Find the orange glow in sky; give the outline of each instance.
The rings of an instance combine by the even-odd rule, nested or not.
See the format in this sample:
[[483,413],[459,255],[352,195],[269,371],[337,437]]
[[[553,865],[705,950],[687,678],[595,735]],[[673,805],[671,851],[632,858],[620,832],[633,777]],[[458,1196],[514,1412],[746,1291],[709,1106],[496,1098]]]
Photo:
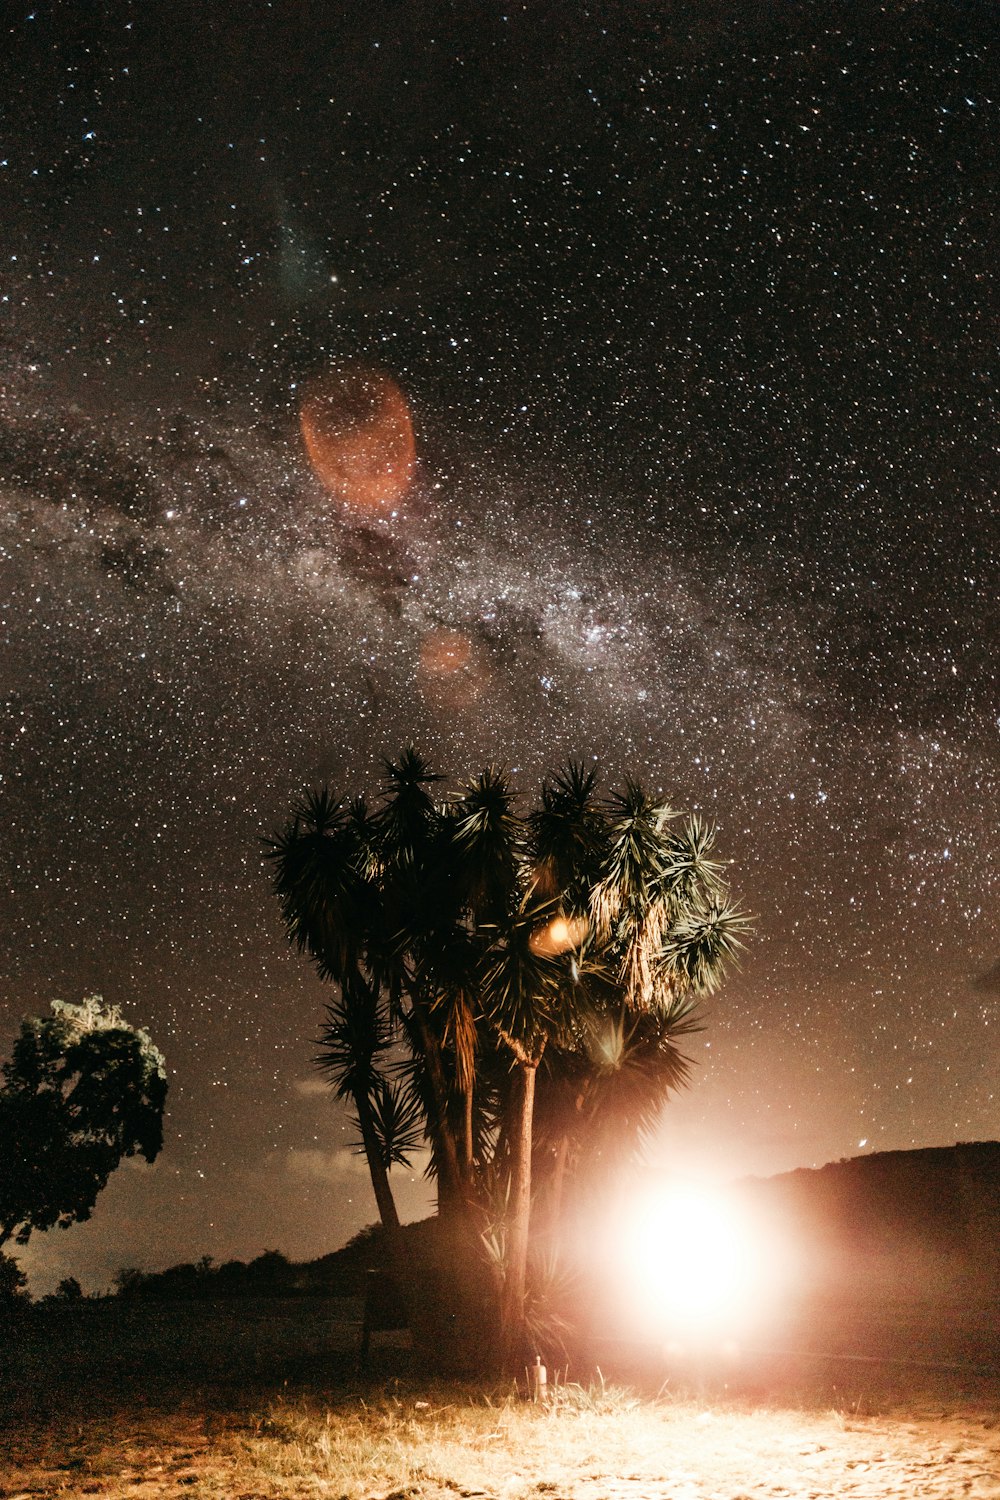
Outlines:
[[324,485],[347,509],[360,514],[385,514],[403,498],[412,480],[415,462],[415,444],[409,407],[399,387],[386,373],[362,367],[350,367],[317,377],[306,388],[300,407],[301,432],[313,469]]

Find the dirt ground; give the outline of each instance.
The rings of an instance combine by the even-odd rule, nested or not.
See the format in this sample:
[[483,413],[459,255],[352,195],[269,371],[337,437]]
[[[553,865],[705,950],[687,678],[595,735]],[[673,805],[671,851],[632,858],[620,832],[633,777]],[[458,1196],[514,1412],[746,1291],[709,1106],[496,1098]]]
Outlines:
[[970,1412],[920,1416],[845,1417],[842,1413],[760,1409],[744,1412],[684,1405],[656,1417],[655,1440],[637,1444],[628,1452],[600,1453],[600,1417],[587,1424],[590,1434],[576,1463],[563,1452],[567,1435],[558,1434],[559,1456],[545,1459],[547,1416],[534,1416],[539,1431],[513,1449],[501,1444],[485,1454],[470,1437],[468,1458],[461,1466],[441,1455],[427,1467],[415,1455],[393,1474],[377,1463],[367,1475],[361,1442],[354,1482],[345,1490],[343,1474],[326,1472],[322,1447],[267,1431],[267,1420],[164,1416],[74,1434],[70,1440],[45,1444],[46,1452],[31,1456],[31,1441],[17,1444],[1,1470],[0,1489],[6,1500],[45,1496],[140,1496],[147,1500],[186,1496],[281,1497],[293,1495],[351,1495],[438,1500],[459,1495],[484,1500],[518,1500],[535,1495],[548,1500],[786,1500],[839,1496],[863,1500],[1000,1498],[1000,1428],[992,1415]]
[[7,1344],[0,1370],[0,1495],[5,1500],[83,1496],[279,1500],[294,1496],[332,1496],[339,1500],[719,1500],[907,1500],[1000,1499],[1000,1378],[988,1373],[853,1361],[747,1367],[739,1378],[687,1374],[641,1396],[626,1384],[554,1383],[546,1406],[532,1405],[512,1388],[491,1391],[424,1380],[387,1341],[364,1380],[353,1372],[352,1331],[338,1310],[297,1307],[248,1316],[246,1310],[172,1310],[158,1322],[147,1314],[35,1329]]

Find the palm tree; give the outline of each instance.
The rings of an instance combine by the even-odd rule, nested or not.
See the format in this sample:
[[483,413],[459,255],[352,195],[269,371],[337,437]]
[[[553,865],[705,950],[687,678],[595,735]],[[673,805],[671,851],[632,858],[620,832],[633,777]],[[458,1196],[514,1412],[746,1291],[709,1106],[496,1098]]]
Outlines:
[[404,1096],[391,1088],[378,1065],[403,1035],[420,1054],[435,1103],[427,1115],[442,1192],[454,1195],[458,1185],[457,1157],[447,1122],[447,1089],[439,1040],[429,1018],[431,999],[424,954],[440,941],[441,903],[436,901],[432,869],[440,846],[440,819],[425,788],[434,778],[413,751],[407,751],[386,767],[389,792],[382,807],[373,814],[362,800],[336,799],[326,787],[305,797],[282,832],[265,842],[275,869],[274,884],[290,942],[312,958],[320,977],[336,984],[341,998],[329,1011],[318,1062],[329,1073],[337,1093],[354,1104],[382,1223],[390,1233],[399,1225],[385,1167],[399,1156],[391,1141],[379,1136],[378,1117],[398,1114]]
[[[566,1172],[631,1151],[689,1067],[677,1042],[697,1025],[696,999],[714,988],[726,963],[736,956],[745,919],[729,901],[721,866],[710,858],[714,832],[693,818],[677,831],[673,812],[633,783],[607,802],[597,799],[595,772],[573,763],[543,784],[540,805],[526,816],[517,812],[507,778],[495,768],[483,772],[450,800],[434,800],[437,777],[412,748],[386,765],[386,793],[379,809],[334,799],[327,790],[307,797],[268,848],[288,937],[339,990],[328,1011],[319,1060],[340,1096],[351,1100],[384,1225],[395,1235],[398,1225],[387,1173],[393,1162],[407,1161],[422,1135],[430,1145],[440,1216],[459,1232],[452,1242],[459,1257],[469,1259],[492,1182],[502,1186],[505,1249],[499,1307],[503,1346],[509,1362],[521,1354],[531,1224],[533,1155],[548,1162],[550,1214],[558,1218]],[[534,1150],[535,1091],[543,1062],[540,1153]]]
[[337,1096],[353,1103],[380,1217],[391,1245],[397,1242],[399,1220],[388,1178],[388,1165],[399,1156],[396,1143],[380,1138],[378,1102],[387,1085],[379,1065],[392,1045],[392,1031],[380,984],[369,972],[369,953],[382,927],[382,905],[375,867],[373,822],[364,804],[335,799],[327,788],[309,794],[295,809],[285,829],[266,842],[275,870],[274,884],[290,942],[313,959],[320,977],[337,985],[340,999],[328,1008],[317,1063],[329,1075]]
[[326,1020],[319,1040],[323,1049],[314,1060],[332,1083],[336,1097],[353,1102],[355,1113],[353,1118],[366,1156],[380,1218],[391,1239],[397,1235],[399,1220],[387,1173],[392,1165],[409,1166],[424,1137],[423,1116],[417,1102],[405,1091],[399,1080],[389,1077],[378,1064],[393,1047],[392,1031],[380,997],[363,980],[342,990],[340,999],[326,1008]]
[[510,1084],[499,1146],[505,1159],[507,1190],[506,1233],[500,1315],[505,1363],[517,1364],[520,1354],[530,1232],[534,1098],[537,1071],[549,1039],[564,1026],[571,992],[561,958],[540,951],[533,938],[551,915],[549,902],[540,902],[531,884],[514,907],[499,917],[493,928],[493,940],[485,953],[481,974],[481,994],[485,1015],[510,1059]]
[[564,1186],[569,1168],[602,1164],[606,1176],[634,1152],[658,1119],[668,1094],[689,1082],[690,1066],[678,1043],[700,1028],[698,1000],[716,988],[727,964],[737,958],[747,918],[728,900],[721,866],[710,858],[715,832],[693,816],[678,833],[671,826],[676,817],[668,804],[652,799],[634,782],[604,804],[597,804],[594,774],[573,763],[543,788],[542,806],[531,818],[534,857],[547,891],[558,892],[577,983],[569,1033],[550,1049],[540,1092],[540,1161],[548,1168],[548,1225],[557,1227],[562,1216]]
[[387,794],[375,821],[383,915],[379,946],[370,950],[372,972],[389,993],[391,1009],[414,1056],[420,1059],[422,1083],[432,1102],[427,1118],[441,1210],[461,1217],[466,1191],[453,1111],[453,1083],[449,1076],[448,1046],[456,1031],[447,1027],[451,998],[464,988],[469,959],[452,854],[450,821],[445,809],[433,801],[429,789],[440,779],[411,746],[393,762],[386,762]]

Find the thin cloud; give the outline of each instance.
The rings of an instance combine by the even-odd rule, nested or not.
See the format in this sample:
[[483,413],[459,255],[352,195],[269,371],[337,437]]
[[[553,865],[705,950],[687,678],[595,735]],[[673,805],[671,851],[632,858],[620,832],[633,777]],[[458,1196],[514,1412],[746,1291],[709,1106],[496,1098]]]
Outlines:
[[988,969],[971,980],[971,987],[978,992],[995,995],[1000,995],[1000,959],[997,959]]
[[330,1095],[330,1085],[321,1078],[311,1077],[293,1080],[292,1089],[293,1093],[304,1098],[310,1098]]
[[301,1180],[341,1183],[368,1177],[368,1170],[364,1157],[345,1149],[325,1150],[310,1148],[293,1148],[287,1154],[286,1169],[289,1175]]

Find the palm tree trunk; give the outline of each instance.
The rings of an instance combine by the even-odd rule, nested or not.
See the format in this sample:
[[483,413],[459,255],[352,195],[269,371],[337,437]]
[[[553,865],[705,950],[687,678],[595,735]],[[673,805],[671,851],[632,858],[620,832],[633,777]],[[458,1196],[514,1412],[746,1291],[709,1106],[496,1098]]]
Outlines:
[[508,1370],[516,1368],[529,1351],[524,1349],[524,1309],[530,1225],[531,1195],[531,1163],[533,1108],[538,1059],[520,1058],[517,1063],[515,1096],[511,1113],[510,1172],[510,1191],[504,1284],[501,1299],[501,1334],[504,1362]]
[[429,1114],[438,1184],[438,1258],[414,1310],[414,1338],[436,1364],[456,1368],[483,1360],[480,1308],[484,1292],[484,1275],[488,1275],[471,1194],[471,1181],[463,1176],[439,1038],[431,1025],[424,1003],[410,991],[410,1009],[402,1016],[414,1050],[423,1055],[434,1106]]
[[389,1241],[391,1251],[394,1237],[398,1237],[400,1222],[382,1156],[367,1094],[358,1093],[354,1098],[364,1148],[380,1219]]
[[423,1003],[411,994],[412,1009],[411,1013],[427,1068],[427,1075],[434,1097],[435,1110],[432,1122],[438,1154],[439,1192],[442,1202],[449,1206],[464,1201],[460,1163],[449,1114],[449,1093],[442,1062],[440,1043],[429,1022]]
[[466,1086],[463,1092],[463,1150],[462,1167],[467,1190],[471,1187],[474,1165],[474,1127],[473,1110],[474,1102],[472,1086]]
[[[382,1154],[367,1095],[361,1093],[353,1096],[374,1193],[386,1239],[389,1278],[405,1310],[414,1338],[418,1339],[416,1287],[414,1283],[412,1262],[404,1246],[400,1223]],[[362,1364],[367,1356],[367,1336],[366,1332],[360,1357]]]

